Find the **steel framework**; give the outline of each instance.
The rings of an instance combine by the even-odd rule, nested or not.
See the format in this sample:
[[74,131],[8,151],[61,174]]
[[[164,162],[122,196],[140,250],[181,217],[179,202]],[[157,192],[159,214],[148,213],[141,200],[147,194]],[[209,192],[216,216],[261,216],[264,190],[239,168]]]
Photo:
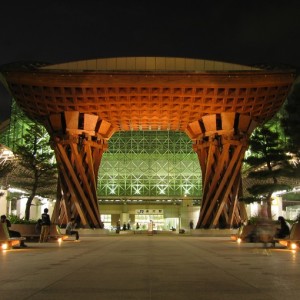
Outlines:
[[109,141],[109,149],[103,154],[100,171],[98,177],[98,195],[103,199],[111,197],[116,198],[144,197],[160,198],[165,197],[182,199],[186,196],[199,199],[202,193],[201,188],[201,172],[198,160],[196,155],[192,148],[192,142],[183,132],[159,131],[132,131],[128,132],[117,132]]

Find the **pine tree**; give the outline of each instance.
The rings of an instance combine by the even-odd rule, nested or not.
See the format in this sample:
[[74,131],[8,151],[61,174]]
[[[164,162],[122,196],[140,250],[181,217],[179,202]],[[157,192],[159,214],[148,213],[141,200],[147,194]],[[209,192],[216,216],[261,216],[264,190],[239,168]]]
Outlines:
[[54,154],[49,145],[48,138],[49,137],[44,128],[36,122],[30,122],[27,127],[23,136],[23,141],[21,141],[17,144],[15,154],[19,157],[18,162],[19,166],[12,179],[17,186],[26,190],[29,194],[25,211],[25,220],[30,220],[30,208],[34,197],[38,195],[46,197],[50,195],[56,195],[56,190],[55,186],[57,183],[57,169],[54,158]]
[[285,104],[284,108],[286,113],[281,119],[281,124],[284,131],[285,136],[287,137],[289,150],[297,156],[299,160],[300,156],[300,124],[299,120],[300,110],[300,76],[295,82],[293,86],[292,90]]
[[248,176],[254,179],[258,182],[247,189],[252,196],[252,201],[257,200],[262,200],[267,204],[268,216],[271,220],[272,217],[271,212],[271,197],[274,192],[282,190],[290,189],[289,185],[280,182],[281,177],[291,177],[293,174],[293,168],[289,162],[290,156],[285,151],[285,146],[282,141],[278,132],[274,131],[274,123],[270,122],[255,130],[250,139],[250,144],[249,149],[251,154],[245,159],[246,164],[251,167]]

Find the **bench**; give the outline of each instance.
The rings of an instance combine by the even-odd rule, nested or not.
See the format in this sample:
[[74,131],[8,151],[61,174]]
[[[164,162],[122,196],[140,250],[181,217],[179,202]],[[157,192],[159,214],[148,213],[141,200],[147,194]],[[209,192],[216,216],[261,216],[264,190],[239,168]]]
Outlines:
[[[20,232],[21,235],[27,238],[27,240],[32,241],[39,240],[40,235],[36,230],[35,228],[36,224],[12,224],[10,229]],[[50,227],[49,238],[58,240],[59,239],[65,240],[69,237],[66,235],[61,233],[59,226],[51,223]]]
[[69,238],[69,236],[65,234],[62,233],[60,227],[57,225],[54,224],[50,225],[49,239],[50,238],[54,239],[59,240],[57,239],[65,240]]
[[255,230],[255,225],[253,224],[246,224],[248,225],[243,225],[239,228],[237,233],[233,235],[231,235],[231,239],[236,241],[239,242],[243,241],[244,242],[250,242],[250,236]]
[[276,225],[271,223],[263,223],[261,224],[252,224],[242,225],[239,229],[235,237],[231,235],[231,239],[235,240],[238,242],[257,242],[268,243],[272,243],[274,242],[274,238],[276,231]]
[[299,249],[300,247],[300,223],[298,222],[297,222],[292,225],[289,236],[285,238],[274,238],[274,245],[275,247],[275,242],[277,242],[285,247],[292,249]]
[[35,224],[11,224],[11,229],[16,231],[20,232],[21,236],[27,237],[25,238],[28,240],[38,240],[40,235],[40,234],[35,231]]
[[1,247],[3,250],[10,249],[14,247],[20,247],[21,241],[26,240],[26,238],[24,237],[11,237],[10,238],[9,233],[6,223],[0,223],[0,243]]
[[241,234],[241,232],[243,228],[244,225],[243,225],[238,228],[236,233],[230,235],[231,240],[236,241],[237,241]]

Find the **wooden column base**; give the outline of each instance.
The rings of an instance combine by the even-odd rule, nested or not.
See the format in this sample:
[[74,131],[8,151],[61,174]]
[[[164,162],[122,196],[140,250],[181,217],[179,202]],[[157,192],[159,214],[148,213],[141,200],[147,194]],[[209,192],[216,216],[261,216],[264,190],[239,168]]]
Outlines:
[[215,139],[211,139],[210,141],[197,144],[197,152],[199,159],[203,159],[205,152],[206,156],[200,165],[205,165],[203,175],[203,197],[199,219],[196,228],[229,228],[234,227],[241,223],[240,208],[238,198],[240,189],[241,179],[240,173],[242,162],[247,145],[245,141],[239,141],[231,139],[227,139],[223,136],[216,136]]
[[187,133],[193,141],[193,147],[198,156],[201,167],[202,173],[203,196],[199,219],[196,228],[229,228],[237,226],[244,220],[245,216],[244,206],[239,204],[239,197],[242,191],[241,186],[241,167],[245,152],[248,146],[248,140],[251,133],[257,124],[249,115],[242,115],[233,112],[225,113],[204,116],[201,120],[191,123],[187,129]]
[[107,149],[107,140],[112,135],[113,131],[109,123],[101,120],[97,116],[93,115],[84,114],[76,112],[66,112],[56,115],[51,115],[49,119],[49,123],[47,127],[51,137],[52,146],[55,152],[59,171],[59,182],[58,195],[52,218],[52,222],[59,225],[65,225],[73,216],[80,226],[88,228],[102,228],[96,191],[98,172],[102,156]]

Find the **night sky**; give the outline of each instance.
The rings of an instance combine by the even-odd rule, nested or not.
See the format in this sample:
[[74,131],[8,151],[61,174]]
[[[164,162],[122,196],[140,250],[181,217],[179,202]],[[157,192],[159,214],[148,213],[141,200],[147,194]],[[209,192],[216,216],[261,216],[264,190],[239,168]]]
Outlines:
[[[199,0],[189,1],[145,1],[141,0],[105,1],[98,0],[72,1],[63,0],[25,1],[10,0],[0,3],[0,65],[20,61],[36,61],[54,63],[106,57],[127,56],[162,56],[194,58],[216,60],[244,64],[265,64],[286,65],[300,69],[300,1],[293,0],[279,1],[271,0],[249,1],[237,0],[203,1]],[[0,122],[9,116],[10,97],[3,87],[0,87]]]

